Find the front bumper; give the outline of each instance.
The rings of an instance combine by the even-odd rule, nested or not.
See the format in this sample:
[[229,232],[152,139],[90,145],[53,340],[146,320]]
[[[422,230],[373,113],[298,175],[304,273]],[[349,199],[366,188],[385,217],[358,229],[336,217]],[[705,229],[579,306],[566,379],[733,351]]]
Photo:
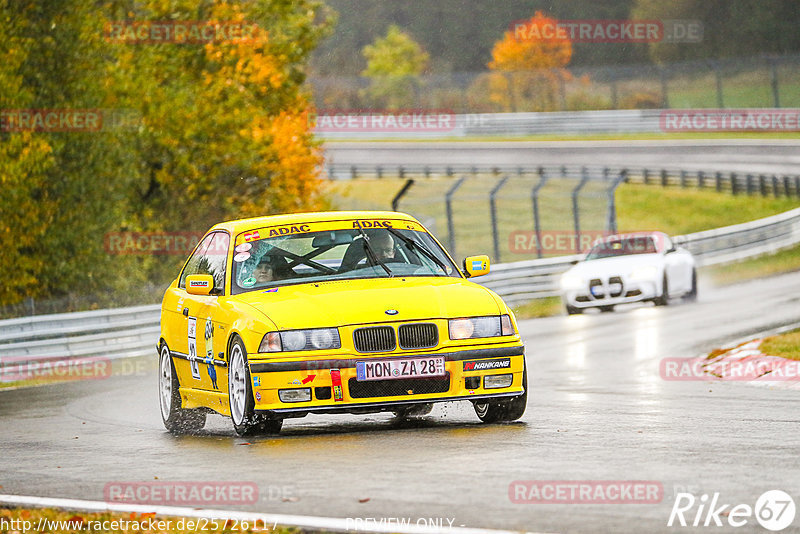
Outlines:
[[566,304],[576,308],[588,308],[646,301],[650,300],[658,296],[658,283],[654,280],[634,280],[618,277],[619,285],[609,283],[609,279],[599,279],[601,284],[593,286],[587,285],[579,289],[574,289],[563,292],[562,299]]
[[[472,347],[463,347],[411,353],[349,356],[345,358],[316,358],[312,360],[252,360],[250,367],[256,411],[268,415],[279,415],[285,417],[302,416],[309,413],[322,413],[390,411],[400,406],[415,404],[518,396],[524,392],[522,385],[524,366],[524,346],[518,343]],[[356,362],[368,360],[390,360],[439,356],[444,357],[446,376],[435,378],[411,378],[370,381],[357,381]],[[278,391],[293,388],[310,388],[312,400],[304,402],[281,402]],[[510,373],[513,379],[508,387],[484,389],[484,376]],[[341,400],[337,400],[333,388],[337,369],[341,380]]]

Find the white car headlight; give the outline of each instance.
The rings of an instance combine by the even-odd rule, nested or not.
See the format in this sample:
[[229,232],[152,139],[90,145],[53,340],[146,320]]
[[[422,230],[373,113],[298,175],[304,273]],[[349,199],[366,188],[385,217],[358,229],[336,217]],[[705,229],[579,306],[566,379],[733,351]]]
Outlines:
[[337,349],[341,347],[340,339],[338,329],[334,328],[323,328],[319,329],[293,330],[278,332],[270,332],[265,335],[259,347],[259,352],[270,352],[316,350]]
[[634,268],[631,273],[630,278],[634,280],[653,280],[657,278],[658,272],[658,268],[653,265],[645,265]]
[[567,273],[561,277],[561,286],[563,290],[572,290],[579,289],[584,286],[584,280],[579,276],[575,274]]

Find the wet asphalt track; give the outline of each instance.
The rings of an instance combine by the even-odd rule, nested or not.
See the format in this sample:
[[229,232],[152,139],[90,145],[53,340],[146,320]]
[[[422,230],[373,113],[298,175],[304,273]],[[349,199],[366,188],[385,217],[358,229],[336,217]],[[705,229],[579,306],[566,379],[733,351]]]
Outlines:
[[[402,517],[451,519],[458,526],[561,532],[766,532],[751,519],[745,528],[666,528],[675,490],[689,486],[696,494],[720,492],[723,502],[753,504],[763,491],[779,488],[791,494],[800,506],[800,390],[769,389],[738,383],[667,382],[659,379],[659,359],[696,355],[742,335],[800,319],[800,272],[719,289],[701,283],[699,303],[674,303],[667,308],[635,307],[613,313],[521,321],[526,348],[531,393],[523,420],[512,424],[482,425],[466,402],[439,405],[432,414],[415,421],[396,421],[391,415],[317,416],[287,421],[280,437],[237,438],[226,419],[213,415],[201,435],[176,437],[163,431],[157,406],[155,366],[135,375],[0,392],[0,493],[103,500],[104,484],[114,481],[149,481],[238,480],[255,482],[261,491],[259,503],[242,509],[272,513],[360,518]],[[509,484],[516,480],[653,480],[664,484],[665,500],[655,505],[561,505],[511,504],[508,495]],[[800,531],[800,513],[793,527],[782,532]]]
[[800,141],[787,139],[753,140],[741,139],[737,140],[581,141],[536,142],[522,141],[482,142],[344,142],[326,141],[325,146],[326,163],[342,166],[375,167],[378,161],[386,170],[402,165],[425,166],[463,165],[488,166],[496,165],[532,167],[540,165],[595,165],[641,167],[712,171],[742,172],[796,175],[800,166]]

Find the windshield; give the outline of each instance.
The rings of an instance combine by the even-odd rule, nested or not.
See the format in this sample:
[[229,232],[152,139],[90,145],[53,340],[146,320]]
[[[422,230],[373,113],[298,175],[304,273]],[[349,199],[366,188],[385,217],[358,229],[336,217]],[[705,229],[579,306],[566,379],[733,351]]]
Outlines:
[[236,246],[233,264],[233,294],[291,284],[346,279],[421,276],[444,276],[461,277],[457,268],[430,235],[422,231],[402,229],[371,228],[362,230],[346,228],[340,229],[298,233],[248,241]]
[[596,244],[587,255],[585,259],[590,260],[629,255],[644,254],[652,254],[658,252],[655,243],[652,237],[646,237],[633,237],[606,241]]

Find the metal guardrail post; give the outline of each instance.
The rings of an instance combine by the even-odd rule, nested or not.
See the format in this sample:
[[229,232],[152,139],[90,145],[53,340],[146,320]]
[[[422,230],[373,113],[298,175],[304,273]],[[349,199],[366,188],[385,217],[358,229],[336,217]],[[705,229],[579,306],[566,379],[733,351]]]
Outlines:
[[760,173],[759,178],[759,190],[760,194],[764,197],[768,195],[767,189],[766,176]]
[[357,179],[358,175],[357,176],[357,171],[356,166],[351,166],[351,179]]
[[542,259],[543,253],[541,239],[541,231],[538,200],[539,192],[546,183],[548,179],[548,177],[543,167],[539,167],[538,172],[540,180],[532,190],[531,196],[532,196],[534,226],[534,230],[536,235],[537,257]]
[[773,174],[772,177],[772,188],[773,196],[777,198],[780,194],[779,187],[778,179],[777,175]]
[[391,203],[392,207],[392,211],[398,211],[399,203],[400,201],[414,183],[414,179],[408,179],[401,188],[396,194],[393,198]]
[[681,188],[686,188],[687,184],[687,179],[686,181],[687,173],[685,170],[681,170],[680,173],[680,184]]
[[791,191],[791,187],[790,180],[788,176],[783,176],[783,182],[784,194],[787,198],[790,197]]
[[777,62],[774,58],[770,58],[770,79],[773,96],[774,108],[780,108],[779,87],[779,83],[777,66]]
[[456,251],[455,231],[453,219],[452,206],[452,197],[454,194],[467,178],[466,176],[462,176],[447,192],[445,196],[446,206],[446,212],[448,231],[449,251],[455,256],[457,256]]
[[751,174],[747,174],[746,177],[746,192],[749,196],[750,195],[752,194],[754,190],[753,175]]
[[724,108],[723,88],[721,67],[719,61],[712,61],[714,69],[716,85],[717,99],[717,107],[720,109]]
[[612,184],[607,190],[609,211],[608,212],[608,230],[613,234],[617,233],[617,224],[615,200],[615,193],[618,186],[626,180],[628,171],[626,169],[622,169],[617,177]]
[[735,172],[731,172],[729,177],[731,184],[731,191],[734,196],[738,194],[737,180],[737,176]]
[[661,186],[663,187],[667,187],[668,183],[668,177],[667,170],[662,168],[661,173]]
[[717,192],[721,192],[722,190],[722,173],[720,172],[716,172],[715,177],[715,187]]
[[501,256],[499,245],[499,240],[497,220],[496,199],[496,195],[509,179],[511,175],[505,175],[499,182],[490,192],[490,209],[492,232],[494,251],[494,261],[500,264]]
[[644,185],[649,185],[649,170],[648,168],[644,168],[643,173],[643,181]]
[[580,227],[580,220],[578,206],[578,196],[580,191],[589,180],[589,176],[586,167],[582,167],[581,171],[582,177],[580,183],[572,190],[572,203],[573,217],[576,240],[576,253],[580,254],[581,250],[580,249],[581,236]]
[[703,188],[704,190],[705,182],[705,176],[703,171],[698,171],[697,174],[698,189],[702,190]]

